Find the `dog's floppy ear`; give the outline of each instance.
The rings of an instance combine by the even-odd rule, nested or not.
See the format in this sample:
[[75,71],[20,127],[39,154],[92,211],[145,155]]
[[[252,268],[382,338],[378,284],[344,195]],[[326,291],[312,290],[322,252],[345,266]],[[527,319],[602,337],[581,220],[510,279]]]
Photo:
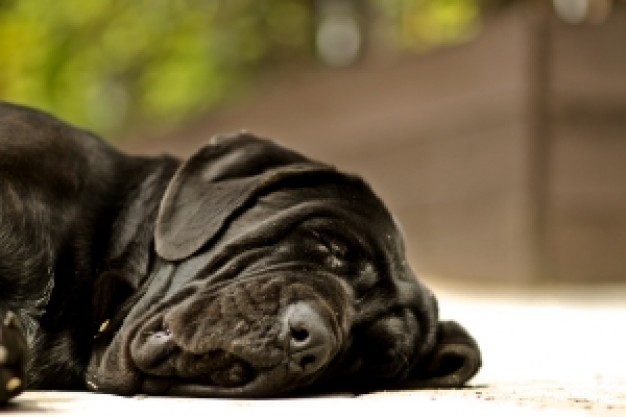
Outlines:
[[228,220],[261,192],[285,178],[333,169],[328,166],[311,161],[297,153],[281,147],[268,140],[258,138],[248,133],[240,133],[230,136],[213,138],[212,143],[202,148],[181,165],[170,182],[161,201],[155,229],[155,244],[157,253],[166,260],[180,260],[190,256],[220,232]]
[[408,384],[412,387],[445,388],[459,387],[463,385],[477,373],[482,364],[481,355],[478,345],[466,330],[455,321],[443,321],[438,323],[436,343],[433,350],[409,378]]

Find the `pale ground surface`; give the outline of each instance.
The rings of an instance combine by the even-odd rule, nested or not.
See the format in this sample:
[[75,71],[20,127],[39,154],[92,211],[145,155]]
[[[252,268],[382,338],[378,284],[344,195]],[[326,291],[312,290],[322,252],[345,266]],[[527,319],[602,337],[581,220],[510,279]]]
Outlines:
[[543,415],[566,416],[575,415],[626,416],[626,287],[613,287],[600,290],[574,289],[488,291],[474,290],[461,292],[456,286],[454,292],[443,286],[437,288],[443,317],[459,319],[475,336],[483,350],[484,366],[469,388],[461,390],[431,390],[376,393],[357,397],[341,396],[279,400],[256,400],[244,401],[139,397],[128,398],[86,393],[30,392],[17,399],[11,407],[0,413],[30,416],[69,415],[76,416],[112,416],[139,415],[162,416],[223,415],[323,417],[398,414],[416,416],[526,416]]

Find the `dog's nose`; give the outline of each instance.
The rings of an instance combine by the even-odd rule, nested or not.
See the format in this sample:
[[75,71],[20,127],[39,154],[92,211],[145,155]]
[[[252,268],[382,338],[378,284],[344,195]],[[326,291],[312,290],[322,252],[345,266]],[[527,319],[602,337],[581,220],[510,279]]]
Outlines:
[[337,338],[330,323],[310,302],[298,302],[289,306],[285,312],[283,321],[285,342],[288,352],[290,364],[289,368],[291,373],[296,373],[302,376],[309,375],[317,371],[329,362],[337,348]]

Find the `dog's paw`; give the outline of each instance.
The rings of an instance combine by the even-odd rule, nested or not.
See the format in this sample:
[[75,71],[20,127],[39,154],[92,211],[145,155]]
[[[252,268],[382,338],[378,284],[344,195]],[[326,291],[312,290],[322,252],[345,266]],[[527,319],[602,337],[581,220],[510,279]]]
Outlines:
[[25,373],[27,354],[27,345],[23,329],[17,317],[12,312],[8,312],[2,318],[0,322],[0,404],[6,403],[11,398],[19,394],[24,390],[25,380]]

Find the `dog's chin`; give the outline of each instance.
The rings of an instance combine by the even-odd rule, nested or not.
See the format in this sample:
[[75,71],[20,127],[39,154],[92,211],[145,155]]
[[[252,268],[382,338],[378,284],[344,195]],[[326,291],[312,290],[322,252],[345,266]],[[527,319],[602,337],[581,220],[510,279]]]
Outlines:
[[273,368],[260,370],[251,372],[245,382],[238,385],[230,386],[218,385],[213,382],[175,377],[162,377],[145,375],[141,389],[142,392],[149,395],[160,395],[190,397],[239,398],[256,398],[279,395],[291,391],[298,386],[302,386],[302,381],[289,381],[286,365],[278,365]]

